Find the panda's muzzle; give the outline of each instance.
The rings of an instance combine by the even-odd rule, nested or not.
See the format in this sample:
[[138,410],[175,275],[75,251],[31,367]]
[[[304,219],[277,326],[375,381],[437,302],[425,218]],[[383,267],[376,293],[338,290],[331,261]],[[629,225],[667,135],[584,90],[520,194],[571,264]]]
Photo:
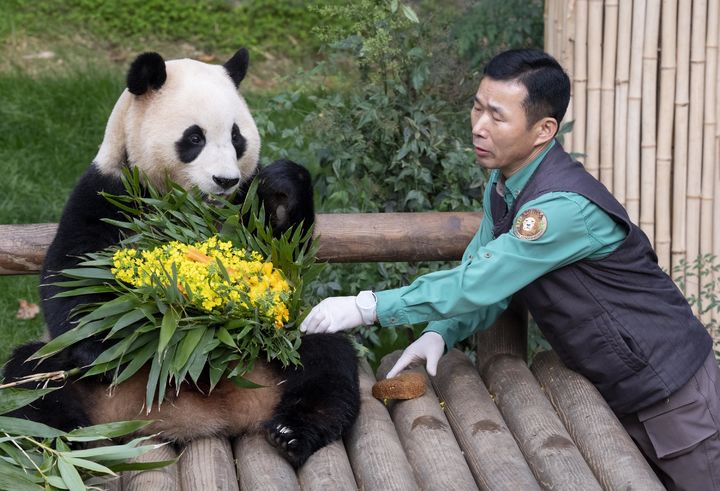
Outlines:
[[231,188],[239,183],[239,178],[227,178],[215,176],[213,174],[212,178],[215,183],[225,190],[227,190]]

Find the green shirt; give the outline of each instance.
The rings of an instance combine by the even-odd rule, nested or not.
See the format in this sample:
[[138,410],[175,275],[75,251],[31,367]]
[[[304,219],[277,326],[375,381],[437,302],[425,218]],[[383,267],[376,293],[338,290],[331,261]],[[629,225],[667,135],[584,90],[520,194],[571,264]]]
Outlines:
[[460,265],[452,269],[439,271],[420,276],[408,286],[377,292],[377,317],[380,324],[385,327],[430,321],[425,330],[440,333],[448,348],[477,331],[488,328],[507,307],[513,294],[546,273],[583,259],[599,259],[614,251],[626,237],[626,230],[595,204],[579,194],[568,192],[550,192],[528,202],[517,212],[516,217],[529,208],[539,208],[546,216],[547,226],[545,232],[534,240],[519,239],[512,230],[494,239],[492,235],[493,223],[490,207],[490,192],[502,192],[509,209],[518,195],[555,142],[553,141],[545,150],[526,166],[504,181],[499,169],[492,172],[483,197],[484,216],[479,229],[465,250]]

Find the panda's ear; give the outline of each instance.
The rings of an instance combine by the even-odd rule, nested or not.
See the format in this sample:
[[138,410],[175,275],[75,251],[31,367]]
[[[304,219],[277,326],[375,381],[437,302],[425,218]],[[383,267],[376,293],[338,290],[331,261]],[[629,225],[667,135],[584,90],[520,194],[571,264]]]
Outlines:
[[249,63],[249,55],[246,48],[241,48],[233,55],[234,56],[223,65],[226,70],[237,87],[246,75]]
[[127,86],[129,91],[133,94],[138,96],[144,94],[150,89],[157,90],[165,83],[167,76],[165,62],[160,54],[153,52],[147,52],[140,55],[132,62],[127,75]]
[[108,120],[105,131],[104,137],[97,154],[93,161],[94,164],[103,175],[120,175],[121,170],[126,164],[127,157],[125,127],[126,119],[129,108],[134,98],[128,91],[124,91],[116,103]]

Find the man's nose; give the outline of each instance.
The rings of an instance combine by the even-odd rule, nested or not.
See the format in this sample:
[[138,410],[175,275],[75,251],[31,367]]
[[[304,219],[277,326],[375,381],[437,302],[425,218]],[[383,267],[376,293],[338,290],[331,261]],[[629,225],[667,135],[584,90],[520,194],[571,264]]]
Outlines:
[[484,138],[487,136],[487,132],[485,123],[485,119],[481,115],[474,123],[472,127],[472,134],[479,137]]

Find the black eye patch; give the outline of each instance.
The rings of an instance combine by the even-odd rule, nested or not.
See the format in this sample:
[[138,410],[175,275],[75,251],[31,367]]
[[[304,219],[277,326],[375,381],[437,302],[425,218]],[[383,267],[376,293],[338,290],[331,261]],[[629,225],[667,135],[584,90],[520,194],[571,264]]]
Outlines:
[[204,132],[197,124],[189,127],[184,131],[182,136],[175,144],[176,151],[180,160],[185,163],[189,163],[196,159],[203,149],[206,143]]
[[233,124],[231,132],[231,140],[232,144],[236,151],[237,160],[238,158],[239,160],[244,153],[246,149],[246,142],[245,138],[241,134],[237,124]]

